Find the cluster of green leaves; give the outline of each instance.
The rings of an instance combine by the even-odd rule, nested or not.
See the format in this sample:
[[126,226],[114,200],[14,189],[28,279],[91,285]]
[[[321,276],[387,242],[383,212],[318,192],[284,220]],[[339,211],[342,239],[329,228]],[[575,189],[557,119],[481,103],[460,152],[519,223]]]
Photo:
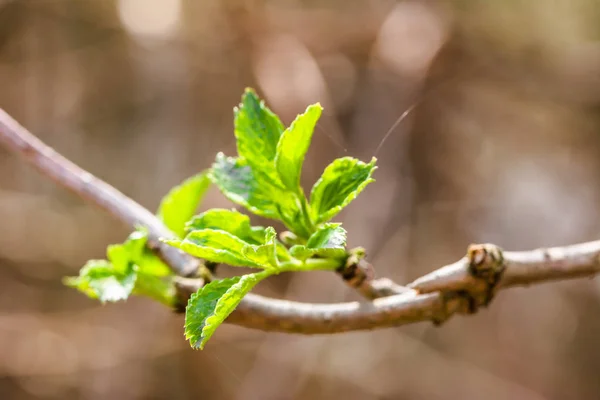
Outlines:
[[[170,307],[175,306],[177,301],[172,271],[152,252],[147,248],[148,234],[146,228],[140,227],[130,234],[124,243],[108,245],[106,254],[107,259],[89,260],[80,271],[79,276],[65,278],[64,283],[68,286],[75,288],[92,298],[97,299],[104,303],[125,300],[132,294],[150,297]],[[159,207],[157,215],[168,228],[181,237],[184,235],[186,222],[193,216],[210,183],[206,172],[185,180],[182,184],[175,187],[164,197]]]
[[[256,268],[258,272],[210,282],[191,296],[186,309],[185,334],[194,348],[202,348],[217,328],[231,313],[250,290],[267,277],[287,271],[334,270],[342,266],[348,256],[346,248],[346,232],[341,224],[329,222],[370,183],[375,169],[375,159],[368,163],[349,157],[334,160],[325,170],[307,198],[300,184],[302,166],[322,109],[318,103],[310,106],[286,128],[278,118],[251,89],[246,89],[239,106],[234,109],[234,130],[237,143],[237,157],[228,157],[219,152],[210,170],[179,185],[164,199],[158,214],[166,225],[177,234],[178,239],[164,239],[166,243],[194,256],[212,262],[238,267]],[[166,303],[172,302],[174,293],[163,291],[158,297],[155,290],[142,290],[140,282],[149,275],[145,260],[159,261],[145,251],[141,240],[134,246],[132,240],[138,237],[147,238],[139,229],[121,247],[120,256],[125,262],[117,261],[109,247],[108,260],[94,261],[94,267],[83,267],[79,277],[68,279],[69,284],[103,301],[124,299],[131,293],[150,294]],[[283,222],[288,230],[278,237],[273,227],[251,226],[250,217],[235,210],[212,209],[193,216],[207,186],[207,178],[230,200],[256,215]]]

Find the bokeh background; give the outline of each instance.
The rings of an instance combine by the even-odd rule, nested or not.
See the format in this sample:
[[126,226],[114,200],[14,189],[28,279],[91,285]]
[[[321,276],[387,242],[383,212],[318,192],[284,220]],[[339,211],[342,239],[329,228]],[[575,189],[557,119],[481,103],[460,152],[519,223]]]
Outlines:
[[[348,0],[0,0],[0,106],[57,150],[152,210],[171,186],[209,166],[217,151],[233,154],[232,110],[246,86],[255,87],[287,124],[310,103],[319,101],[325,106],[302,176],[308,189],[331,159],[345,155],[379,159],[376,180],[339,218],[349,231],[349,244],[365,246],[379,274],[404,283],[462,256],[469,242],[491,242],[512,250],[573,243],[600,238],[600,3],[596,0],[447,0],[432,1]],[[438,329],[427,323],[380,331],[309,337],[266,333],[223,325],[203,352],[192,351],[183,337],[183,317],[144,298],[103,306],[60,284],[62,276],[75,274],[87,259],[103,257],[106,244],[122,241],[129,229],[46,179],[17,157],[0,148],[0,399],[25,399],[596,399],[600,398],[600,286],[597,280],[576,280],[502,292],[489,309],[471,317],[456,317]],[[332,273],[284,275],[257,288],[261,294],[305,301],[333,302],[359,299]],[[231,206],[216,190],[211,190],[201,208]]]

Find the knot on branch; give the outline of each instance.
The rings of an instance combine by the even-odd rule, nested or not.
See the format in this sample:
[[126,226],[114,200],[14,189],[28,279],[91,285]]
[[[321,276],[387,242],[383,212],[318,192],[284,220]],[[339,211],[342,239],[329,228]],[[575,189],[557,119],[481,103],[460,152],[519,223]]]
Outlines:
[[505,268],[504,259],[502,249],[495,245],[491,244],[473,244],[468,247],[467,254],[469,272],[475,277],[482,279],[491,284],[496,284]]
[[444,292],[440,293],[440,301],[439,306],[435,308],[431,320],[435,326],[440,326],[450,318],[454,313],[467,314],[472,313],[471,308],[471,298],[463,291],[459,291],[455,292]]
[[[502,249],[492,244],[472,244],[467,248],[466,265],[468,274],[476,280],[460,288],[444,291],[438,286],[435,291],[440,293],[439,303],[431,318],[435,326],[439,326],[456,313],[463,314],[474,314],[482,306],[488,306],[492,299],[499,281],[505,269],[505,264]],[[461,263],[459,267],[464,268],[465,264]],[[437,276],[435,280],[441,278]]]
[[373,279],[374,277],[374,267],[364,259],[366,255],[365,250],[362,248],[351,249],[345,263],[337,271],[348,285],[354,288],[359,289],[364,283]]
[[366,254],[364,248],[356,248],[351,250],[345,262],[337,271],[345,281],[347,285],[356,290],[366,298],[372,300],[379,298],[401,294],[413,290],[396,284],[392,281],[386,278],[374,279],[375,274],[373,266],[365,260]]
[[468,294],[470,306],[469,307],[470,313],[474,313],[481,306],[487,307],[493,298],[496,287],[505,269],[505,264],[502,249],[496,245],[490,244],[473,244],[468,247],[467,254],[468,269],[470,274],[474,277],[485,283],[485,289],[478,291],[471,290]]

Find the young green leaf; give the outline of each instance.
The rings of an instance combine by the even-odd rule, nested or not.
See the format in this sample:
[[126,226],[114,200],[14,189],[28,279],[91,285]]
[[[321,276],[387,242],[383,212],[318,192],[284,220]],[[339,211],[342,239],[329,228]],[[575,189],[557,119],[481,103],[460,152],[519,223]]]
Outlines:
[[124,273],[127,269],[130,263],[130,255],[128,250],[124,244],[112,244],[107,246],[106,254],[108,259],[111,263],[114,269],[120,273]]
[[103,302],[108,301],[126,300],[131,293],[148,296],[165,304],[171,306],[175,304],[175,289],[172,279],[172,272],[159,258],[146,248],[148,237],[147,231],[141,228],[130,234],[124,243],[109,245],[107,249],[107,260],[90,260],[80,271],[79,277],[67,277],[64,281],[66,285],[77,289],[95,299],[99,299]]
[[184,240],[164,240],[165,243],[178,248],[191,255],[213,262],[227,264],[231,266],[246,267],[260,267],[260,265],[253,262],[245,257],[243,253],[243,248],[249,244],[237,237],[225,231],[205,229],[191,232],[186,236]]
[[251,274],[229,278],[211,282],[200,289],[196,293],[191,296],[186,309],[185,326],[185,334],[190,343],[193,348],[202,349],[218,327],[233,311],[245,296],[256,284],[269,275],[268,273],[262,272],[261,273]]
[[347,233],[340,223],[328,223],[320,226],[314,234],[307,240],[307,247],[312,248],[345,249],[347,237]]
[[146,228],[140,227],[131,233],[123,244],[130,255],[132,259],[134,259],[141,256],[146,248],[146,246],[148,239],[148,232]]
[[135,285],[137,276],[135,268],[132,264],[124,274],[119,271],[109,262],[105,260],[89,260],[81,270],[79,276],[75,277],[68,277],[64,279],[64,283],[68,286],[75,288],[92,298],[98,299],[102,302],[114,302],[127,299]]
[[237,141],[237,147],[239,156],[246,160],[253,170],[260,171],[269,176],[276,179],[273,163],[275,157],[277,144],[281,135],[284,130],[284,126],[279,119],[259,98],[255,92],[251,89],[247,88],[242,98],[241,104],[234,109],[234,130]]
[[221,230],[228,232],[237,237],[252,244],[263,244],[265,237],[265,228],[260,226],[252,227],[248,216],[235,210],[219,209],[211,209],[194,217],[186,224],[186,230],[190,231],[206,229]]
[[173,275],[173,271],[157,256],[149,250],[145,249],[141,256],[132,261],[138,266],[139,273],[141,273],[158,277],[168,277]]
[[268,227],[265,232],[264,244],[259,246],[253,245],[247,245],[241,250],[245,258],[254,262],[264,267],[268,267],[277,268],[278,264],[277,257],[277,251],[276,232],[274,228]]
[[174,285],[172,276],[158,276],[139,271],[137,277],[133,291],[133,294],[148,297],[157,301],[169,307],[173,307],[177,301],[177,295],[175,285]]
[[[128,258],[122,265],[126,265],[125,270],[106,260],[91,260],[81,269],[79,277],[67,277],[63,280],[66,285],[77,289],[92,298],[98,299],[102,302],[124,300],[128,298],[131,293],[150,297],[166,305],[171,306],[175,305],[175,287],[172,280],[172,274],[162,262],[154,255],[150,253],[144,253],[134,265]],[[123,249],[122,244],[115,248]],[[124,261],[119,257],[120,262]]]
[[139,272],[150,275],[159,276],[168,276],[173,274],[166,264],[146,247],[148,239],[148,233],[146,229],[142,228],[138,228],[128,236],[124,243],[108,246],[107,251],[107,257],[116,268],[122,270],[130,263],[136,264],[139,268]]
[[299,195],[304,196],[300,184],[300,179],[301,171],[305,156],[308,150],[316,124],[321,115],[322,109],[321,105],[318,103],[308,107],[305,112],[297,117],[290,126],[289,128],[284,131],[278,143],[275,163],[279,177],[287,189]]
[[367,164],[351,157],[345,157],[336,160],[327,167],[321,177],[314,185],[310,197],[310,205],[313,218],[316,224],[328,221],[336,215],[353,200],[370,183],[375,180],[370,177],[376,168],[375,164],[376,160],[374,157],[371,162]]
[[164,224],[179,237],[185,236],[185,224],[195,213],[198,206],[209,187],[210,181],[206,172],[204,172],[186,180],[179,185],[173,188],[163,199],[159,207],[157,214]]
[[307,202],[305,197],[300,197],[293,193],[287,192],[283,196],[278,198],[277,208],[280,216],[280,219],[288,229],[301,238],[306,238],[310,235],[314,228],[314,223],[310,217]]
[[260,216],[280,220],[292,231],[302,237],[307,237],[309,230],[306,226],[302,210],[302,205],[294,195],[265,176],[259,179],[255,176],[262,176],[247,165],[243,159],[228,157],[219,152],[213,165],[210,179],[228,199],[235,203],[243,206],[253,213]]
[[271,268],[277,265],[276,259],[273,253],[276,251],[275,232],[273,228],[267,228],[265,232],[265,240],[266,244],[258,246],[248,243],[226,231],[208,229],[193,231],[188,234],[184,240],[164,240],[164,242],[180,249],[194,256],[213,262],[242,267]]
[[[211,209],[195,217],[186,225],[186,229],[190,231],[206,229],[210,229],[226,231],[250,244],[257,245],[262,245],[267,243],[265,240],[267,229],[261,226],[251,226],[249,217],[235,210],[217,209]],[[277,248],[277,256],[279,260],[289,260],[289,255],[285,246],[275,240]]]
[[293,246],[289,251],[292,256],[301,260],[305,260],[311,257],[316,256],[328,258],[343,258],[347,255],[345,250],[346,242],[346,230],[339,224],[323,224],[318,229],[308,240],[306,246],[300,245]]
[[243,206],[253,213],[257,215],[273,219],[279,219],[279,213],[277,205],[274,201],[277,197],[286,195],[278,187],[270,183],[265,179],[260,181],[256,178],[256,174],[244,160],[239,158],[227,157],[222,153],[218,153],[215,162],[212,167],[212,171],[209,176],[211,180],[230,201]]
[[112,244],[107,247],[107,257],[117,271],[124,272],[131,262],[135,263],[139,265],[141,260],[147,252],[146,245],[148,238],[148,232],[141,228],[130,234],[123,244]]

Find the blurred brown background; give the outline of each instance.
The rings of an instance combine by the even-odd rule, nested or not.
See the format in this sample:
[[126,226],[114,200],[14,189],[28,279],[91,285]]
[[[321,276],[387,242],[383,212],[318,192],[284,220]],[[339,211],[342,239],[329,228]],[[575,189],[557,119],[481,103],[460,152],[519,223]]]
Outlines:
[[[217,151],[235,152],[231,113],[246,86],[255,87],[287,124],[310,103],[319,101],[326,107],[302,174],[308,188],[333,158],[349,154],[367,161],[377,152],[380,167],[374,183],[339,218],[350,232],[350,244],[366,246],[379,274],[405,283],[461,256],[470,242],[492,242],[513,250],[572,243],[600,238],[600,2],[593,0],[514,1],[486,0],[416,1],[359,0],[0,0],[0,105],[52,147],[153,210],[169,187],[209,165]],[[488,309],[472,317],[456,317],[440,328],[426,324],[362,333],[308,337],[264,333],[223,325],[203,352],[192,351],[183,337],[183,317],[143,298],[104,307],[61,284],[62,276],[75,274],[87,259],[103,257],[106,244],[122,241],[129,229],[44,178],[18,158],[0,148],[0,399],[600,399],[600,286],[595,280],[582,280],[504,291]],[[279,277],[257,288],[261,294],[307,301],[330,302],[359,299],[332,274],[310,273]],[[231,206],[213,189],[202,207]],[[415,104],[413,111],[380,143],[399,116]]]

